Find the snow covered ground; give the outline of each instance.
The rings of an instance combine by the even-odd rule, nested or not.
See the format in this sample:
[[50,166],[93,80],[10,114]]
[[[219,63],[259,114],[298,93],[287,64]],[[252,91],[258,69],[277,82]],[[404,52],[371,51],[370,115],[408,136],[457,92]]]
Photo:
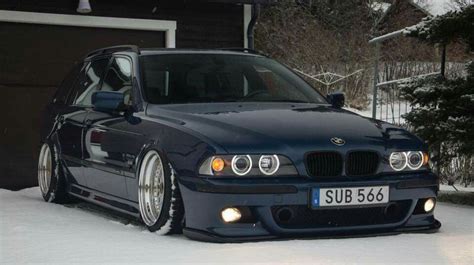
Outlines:
[[444,184],[441,185],[440,186],[440,190],[443,191],[456,191],[457,188],[458,191],[467,192],[474,192],[474,186],[472,186],[464,187],[463,185],[459,184],[455,184],[456,190],[453,186],[452,186]]
[[0,264],[38,262],[47,264],[60,263],[153,263],[166,264],[189,263],[213,263],[226,264],[249,263],[274,263],[313,264],[344,263],[377,264],[395,263],[474,264],[474,208],[439,203],[437,210],[437,217],[444,225],[436,234],[404,234],[389,236],[342,239],[315,239],[272,241],[237,244],[216,244],[191,241],[183,236],[159,236],[149,232],[142,226],[122,218],[115,217],[109,212],[86,203],[66,206],[44,203],[37,187],[16,192],[0,190]]

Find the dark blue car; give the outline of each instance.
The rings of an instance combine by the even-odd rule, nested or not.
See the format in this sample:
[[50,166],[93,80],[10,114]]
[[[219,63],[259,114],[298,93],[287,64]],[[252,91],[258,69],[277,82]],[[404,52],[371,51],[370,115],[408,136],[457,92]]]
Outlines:
[[82,199],[141,219],[148,229],[166,234],[182,232],[192,239],[222,242],[233,242],[281,237],[325,236],[408,231],[436,231],[441,225],[433,216],[438,188],[438,178],[429,170],[427,149],[421,140],[403,129],[377,120],[365,118],[340,108],[344,105],[344,94],[336,93],[325,98],[291,70],[267,57],[248,50],[199,50],[139,49],[134,46],[117,46],[94,51],[75,67],[61,85],[45,113],[38,173],[41,192],[46,201],[64,203],[73,197]]

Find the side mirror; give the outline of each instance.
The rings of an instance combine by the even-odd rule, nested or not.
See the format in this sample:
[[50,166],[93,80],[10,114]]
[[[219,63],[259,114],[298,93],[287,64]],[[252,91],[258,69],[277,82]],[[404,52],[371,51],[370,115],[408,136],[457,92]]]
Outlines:
[[331,103],[334,108],[341,108],[344,106],[345,102],[345,96],[343,92],[334,92],[327,95],[327,97],[328,101]]
[[101,111],[122,111],[126,110],[126,106],[124,102],[124,94],[119,92],[103,91],[97,91],[99,92],[94,92],[92,96],[92,104],[94,108],[95,109]]

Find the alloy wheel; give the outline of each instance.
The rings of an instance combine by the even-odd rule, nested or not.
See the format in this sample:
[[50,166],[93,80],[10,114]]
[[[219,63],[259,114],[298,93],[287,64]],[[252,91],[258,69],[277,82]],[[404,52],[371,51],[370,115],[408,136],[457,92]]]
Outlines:
[[42,194],[45,195],[48,193],[50,187],[52,172],[52,163],[51,150],[48,144],[44,144],[41,149],[39,158],[38,167],[38,181]]
[[139,185],[138,189],[140,214],[145,224],[149,226],[153,226],[159,218],[163,208],[165,188],[165,181],[163,165],[162,161],[159,155],[156,151],[149,151],[144,158],[140,167],[139,176]]

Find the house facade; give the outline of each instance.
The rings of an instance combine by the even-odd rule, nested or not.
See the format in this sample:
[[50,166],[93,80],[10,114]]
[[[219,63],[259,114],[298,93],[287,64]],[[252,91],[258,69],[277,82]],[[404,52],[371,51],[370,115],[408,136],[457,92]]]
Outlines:
[[[408,27],[418,24],[425,17],[441,15],[453,10],[453,6],[450,0],[429,1],[413,0],[386,0],[385,2],[388,6],[374,28],[374,35],[378,36],[386,34]],[[385,59],[389,60],[400,61],[406,60],[411,61],[427,61],[440,60],[441,47],[435,47],[412,38],[397,38],[386,42],[385,41],[383,50]],[[466,58],[466,46],[457,42],[446,47],[447,52],[447,61],[454,62],[463,62]]]
[[125,44],[135,44],[142,47],[183,48],[202,48],[247,47],[247,28],[252,17],[252,4],[264,1],[200,0],[136,0],[132,1],[102,0],[90,0],[91,13],[83,14],[78,13],[79,0],[1,0],[0,5],[0,87],[3,101],[0,107],[3,116],[0,128],[0,188],[17,189],[36,185],[36,167],[38,153],[40,114],[54,93],[58,85],[74,63],[79,62],[87,52],[101,47]]

